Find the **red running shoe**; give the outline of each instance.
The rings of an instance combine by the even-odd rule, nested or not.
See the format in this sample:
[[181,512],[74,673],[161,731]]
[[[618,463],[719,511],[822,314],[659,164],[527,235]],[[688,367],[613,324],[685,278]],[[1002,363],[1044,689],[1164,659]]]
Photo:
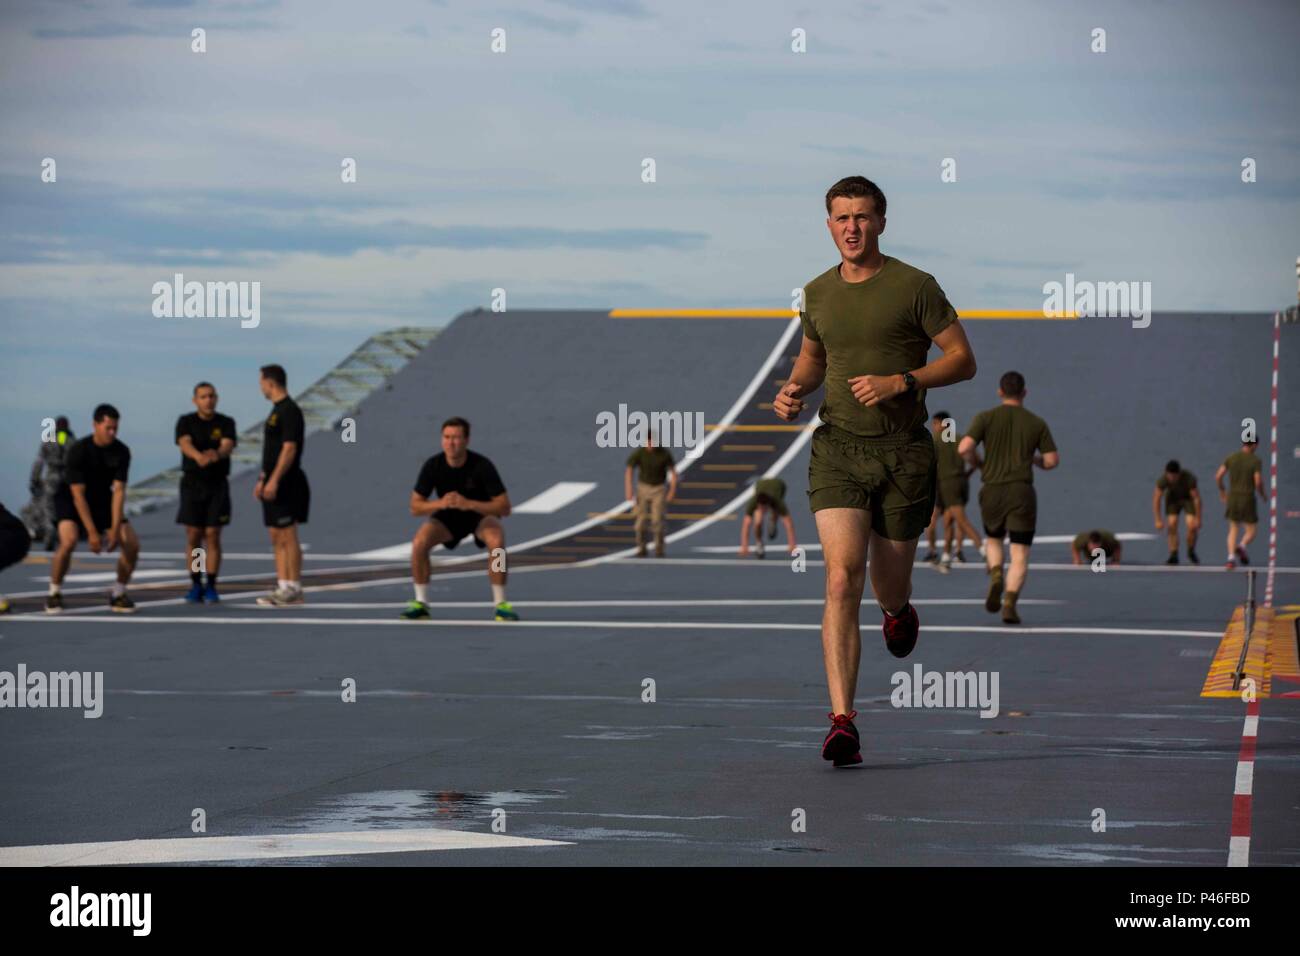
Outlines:
[[823,743],[823,759],[832,761],[835,767],[861,763],[859,732],[853,722],[858,713],[854,710],[847,714],[827,714],[833,723]]
[[919,618],[914,608],[909,602],[897,616],[892,616],[882,610],[884,617],[883,630],[886,646],[893,655],[900,658],[908,656],[915,647],[919,632]]

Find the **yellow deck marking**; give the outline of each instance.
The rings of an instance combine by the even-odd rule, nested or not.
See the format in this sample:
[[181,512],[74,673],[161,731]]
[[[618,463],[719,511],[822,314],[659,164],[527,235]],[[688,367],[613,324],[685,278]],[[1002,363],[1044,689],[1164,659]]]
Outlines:
[[699,467],[705,471],[752,471],[756,470],[757,466],[753,464],[704,464]]
[[733,482],[706,482],[684,481],[679,483],[681,488],[715,488],[720,489],[737,487],[737,483]]
[[[727,426],[726,431],[745,432],[795,432],[805,430],[806,425],[733,425]],[[705,431],[713,431],[718,429],[717,425],[706,424]]]
[[[1246,675],[1254,679],[1257,698],[1269,698],[1273,692],[1272,679],[1275,674],[1300,677],[1300,662],[1297,656],[1292,620],[1279,618],[1273,608],[1257,608],[1254,629],[1244,668]],[[1239,606],[1235,609],[1210,667],[1201,693],[1201,697],[1238,698],[1242,691],[1232,689],[1233,676],[1241,653],[1244,635],[1244,608]],[[1279,694],[1300,689],[1300,685],[1283,682],[1278,687]]]
[[737,453],[744,452],[773,452],[777,449],[775,445],[731,445],[725,444],[720,447],[723,452],[733,452]]
[[[613,309],[607,314],[612,318],[684,318],[699,319],[722,318],[772,319],[789,319],[797,317],[799,312],[788,309],[733,309]],[[960,319],[1009,319],[1072,320],[1078,318],[1075,312],[1067,312],[1059,316],[1044,315],[1042,308],[1030,310],[958,310]]]

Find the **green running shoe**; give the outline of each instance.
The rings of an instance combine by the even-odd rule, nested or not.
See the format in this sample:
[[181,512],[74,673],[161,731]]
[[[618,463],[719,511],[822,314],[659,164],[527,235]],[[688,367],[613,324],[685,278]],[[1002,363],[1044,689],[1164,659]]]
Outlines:
[[427,605],[420,601],[416,600],[412,600],[408,604],[406,608],[400,615],[403,619],[410,620],[421,620],[430,619],[430,616]]
[[518,621],[519,617],[509,602],[502,602],[495,607],[494,620],[499,621]]

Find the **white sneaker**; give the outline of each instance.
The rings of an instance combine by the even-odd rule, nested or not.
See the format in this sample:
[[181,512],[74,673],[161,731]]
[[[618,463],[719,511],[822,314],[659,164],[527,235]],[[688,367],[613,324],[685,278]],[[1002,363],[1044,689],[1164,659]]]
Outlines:
[[257,605],[264,606],[281,607],[305,604],[305,598],[302,590],[292,589],[283,589],[278,587],[267,595],[260,596],[256,600]]

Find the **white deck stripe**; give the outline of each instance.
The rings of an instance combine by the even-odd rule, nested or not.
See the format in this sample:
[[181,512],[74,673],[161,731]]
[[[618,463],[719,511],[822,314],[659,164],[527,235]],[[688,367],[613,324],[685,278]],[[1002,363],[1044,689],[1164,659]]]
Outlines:
[[[513,607],[525,608],[689,607],[824,606],[824,598],[766,599],[740,598],[736,599],[705,599],[691,600],[669,599],[568,600],[511,601]],[[304,606],[310,610],[334,610],[399,609],[404,605],[399,601],[375,602],[344,602],[324,603],[313,601]],[[911,604],[918,606],[983,606],[984,598],[943,598],[925,599],[911,598]],[[431,600],[428,606],[434,613],[440,609],[491,608],[495,606],[490,599],[478,601],[445,601]],[[1066,601],[1050,599],[1020,599],[1017,606],[1034,605],[1048,606],[1061,605]]]
[[1231,836],[1229,854],[1227,867],[1248,867],[1250,842],[1250,837]]
[[[141,617],[137,615],[100,616],[63,614],[51,615],[39,612],[9,616],[6,623],[86,623],[138,625],[172,625],[181,630],[202,626],[223,626],[307,624],[318,627],[324,626],[475,627],[489,627],[504,630],[520,628],[684,630],[810,631],[820,633],[820,624],[757,622],[582,621],[560,620],[501,622],[483,619],[435,619],[412,622],[396,617],[372,618],[288,617],[281,610],[268,608],[264,614],[250,617]],[[922,633],[932,632],[1022,634],[1056,634],[1222,638],[1222,632],[1214,631],[1088,627],[1055,627],[930,625],[922,624]]]
[[[1076,535],[1063,534],[1059,535],[1035,535],[1034,544],[1058,544],[1071,543]],[[721,546],[695,546],[691,550],[702,553],[737,553],[737,545],[723,545]],[[1114,535],[1119,541],[1139,541],[1156,539],[1157,535],[1139,532],[1125,532]],[[799,545],[805,552],[822,550],[820,543],[808,543]],[[974,558],[971,562],[979,565],[982,559]]]
[[1254,761],[1239,761],[1237,765],[1234,795],[1252,795]]
[[596,482],[575,482],[565,481],[556,483],[551,487],[516,506],[512,507],[512,513],[527,514],[551,514],[574,502],[597,487]]
[[1258,727],[1258,715],[1246,716],[1243,731],[1242,737],[1257,737]]
[[0,847],[0,866],[17,867],[56,866],[89,866],[262,860],[425,851],[573,845],[565,842],[443,829],[390,829],[369,831],[246,836],[205,836],[73,844]]

